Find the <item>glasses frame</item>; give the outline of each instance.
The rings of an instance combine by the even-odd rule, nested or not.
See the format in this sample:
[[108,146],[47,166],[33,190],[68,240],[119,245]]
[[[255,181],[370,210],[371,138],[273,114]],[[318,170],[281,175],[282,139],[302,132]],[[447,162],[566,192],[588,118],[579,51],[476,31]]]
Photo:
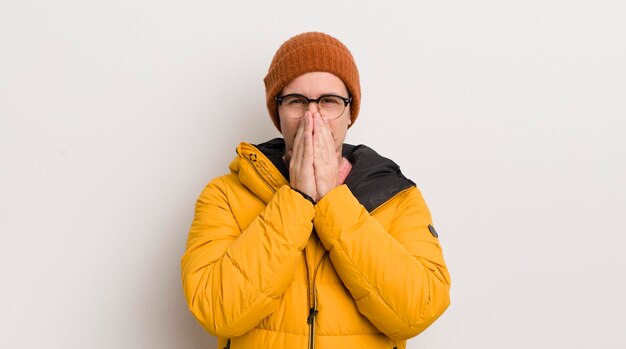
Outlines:
[[[312,99],[300,94],[290,94],[282,96],[279,95],[275,97],[275,100],[278,105],[281,106],[284,99],[288,97],[300,97],[307,100],[307,111],[310,103],[314,102],[319,106],[319,101],[326,97],[336,97],[341,99],[344,103],[344,110],[337,116],[333,118],[328,119],[336,119],[342,116],[345,111],[345,109],[352,101],[352,97],[345,97],[333,94],[326,94],[322,95],[316,99]],[[302,118],[302,116],[297,118],[292,119],[297,119]]]

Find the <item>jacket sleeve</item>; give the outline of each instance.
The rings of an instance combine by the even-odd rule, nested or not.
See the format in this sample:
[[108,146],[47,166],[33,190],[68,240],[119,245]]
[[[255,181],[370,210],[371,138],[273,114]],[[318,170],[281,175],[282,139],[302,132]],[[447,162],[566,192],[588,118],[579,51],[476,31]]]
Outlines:
[[353,297],[360,312],[382,332],[394,340],[403,340],[413,337],[425,329],[443,313],[449,304],[450,278],[438,240],[430,232],[428,226],[431,222],[430,213],[418,189],[413,187],[398,194],[393,200],[399,200],[398,204],[379,213],[392,215],[388,231],[374,218],[366,210],[351,193],[347,186],[343,185],[332,190],[317,203],[314,222],[315,230],[330,255],[331,260],[339,276]]
[[298,259],[307,242],[311,232],[314,209],[312,204],[287,186],[281,187],[257,217],[242,231],[233,213],[234,208],[229,204],[227,193],[234,191],[219,178],[208,184],[197,200],[194,219],[189,234],[185,252],[181,261],[183,289],[190,310],[208,332],[219,337],[226,338],[241,335],[254,327],[274,310],[293,277]]

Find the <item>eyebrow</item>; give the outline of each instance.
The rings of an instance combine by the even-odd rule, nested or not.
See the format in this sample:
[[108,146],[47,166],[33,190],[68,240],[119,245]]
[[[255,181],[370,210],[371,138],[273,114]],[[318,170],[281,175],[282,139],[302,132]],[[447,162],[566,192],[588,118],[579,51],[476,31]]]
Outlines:
[[[287,95],[294,94],[300,95],[311,99],[312,98],[308,96],[303,93],[297,92],[293,92],[285,93],[285,91],[282,91],[279,95],[279,96],[283,96]],[[335,92],[324,92],[320,94],[315,98],[319,98],[320,96],[329,95],[344,96],[344,94],[343,93]],[[345,93],[348,95],[349,97],[349,93]]]

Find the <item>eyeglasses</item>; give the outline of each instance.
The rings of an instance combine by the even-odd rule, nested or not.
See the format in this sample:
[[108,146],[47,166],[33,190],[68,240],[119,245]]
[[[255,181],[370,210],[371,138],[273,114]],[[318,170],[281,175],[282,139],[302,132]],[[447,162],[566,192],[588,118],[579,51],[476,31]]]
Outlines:
[[298,119],[303,117],[305,113],[309,108],[310,103],[315,102],[321,114],[330,120],[339,118],[344,112],[346,107],[353,99],[330,94],[323,95],[316,99],[311,99],[299,94],[289,94],[284,96],[276,96],[275,99],[278,105],[282,107],[284,112],[281,114],[293,119]]

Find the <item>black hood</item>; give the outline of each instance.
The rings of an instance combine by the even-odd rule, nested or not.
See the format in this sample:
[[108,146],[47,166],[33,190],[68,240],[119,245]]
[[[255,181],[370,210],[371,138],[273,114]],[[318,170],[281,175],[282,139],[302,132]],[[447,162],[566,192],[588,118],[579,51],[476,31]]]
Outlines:
[[[360,203],[370,212],[403,190],[416,185],[414,182],[404,176],[395,162],[378,154],[372,149],[364,145],[352,145],[343,143],[342,156],[347,158],[352,165],[351,170],[344,182]],[[276,138],[255,146],[272,162],[289,183],[289,172],[282,158],[285,151],[285,144],[283,138]]]

